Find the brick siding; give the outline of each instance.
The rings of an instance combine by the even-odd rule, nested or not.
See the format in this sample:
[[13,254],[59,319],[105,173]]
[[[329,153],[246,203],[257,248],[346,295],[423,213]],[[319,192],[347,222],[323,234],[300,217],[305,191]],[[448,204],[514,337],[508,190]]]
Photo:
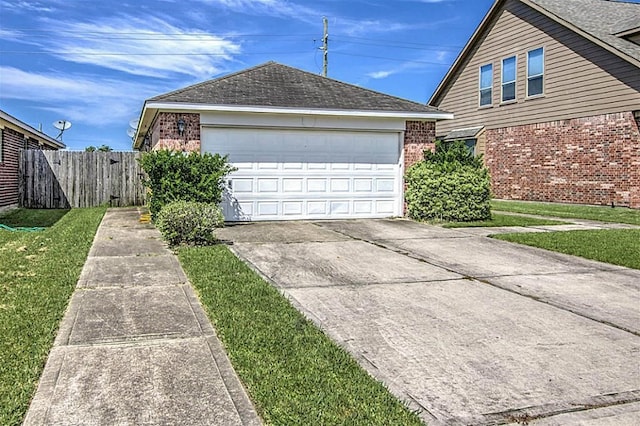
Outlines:
[[[406,121],[404,137],[404,169],[405,173],[410,166],[424,159],[424,150],[435,150],[436,130],[436,126],[435,122],[414,121]],[[407,205],[405,201],[403,211],[406,216],[407,210]],[[404,188],[406,192],[407,186],[405,182]]]
[[[200,152],[200,115],[197,113],[173,113],[161,112],[158,116],[154,124],[152,132],[152,140],[151,145],[153,150],[164,149],[169,149],[188,152]],[[178,134],[177,122],[181,117],[185,122],[185,130],[182,136]]]
[[[19,177],[18,173],[19,169],[19,154],[21,149],[39,149],[40,147],[37,140],[33,139],[25,140],[25,135],[10,128],[6,127],[2,130],[2,162],[0,162],[0,208],[17,205],[19,200]],[[47,146],[43,149],[50,149]]]
[[485,160],[492,176],[492,189],[494,197],[506,199],[604,205],[612,205],[640,208],[640,130],[632,112],[625,112],[582,118],[487,130],[487,140]]
[[423,154],[425,150],[435,150],[435,137],[436,129],[435,122],[413,121],[407,121],[404,137],[404,163],[405,171],[412,165],[424,158]]

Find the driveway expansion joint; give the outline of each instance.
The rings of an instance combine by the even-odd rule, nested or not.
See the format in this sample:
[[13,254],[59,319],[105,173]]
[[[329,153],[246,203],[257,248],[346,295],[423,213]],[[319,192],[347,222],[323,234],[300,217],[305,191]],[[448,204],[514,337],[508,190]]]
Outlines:
[[496,425],[508,423],[525,421],[530,422],[535,420],[557,416],[563,414],[574,413],[633,403],[640,402],[640,390],[633,390],[631,391],[601,395],[597,395],[587,399],[566,404],[548,404],[537,406],[533,406],[498,412],[482,414],[487,421],[484,425]]
[[636,331],[615,323],[586,314],[566,304],[554,302],[543,296],[539,296],[494,283],[486,279],[475,277],[474,280],[498,289],[505,291],[527,298],[536,302],[545,304],[552,307],[565,311],[588,320],[594,321],[599,323],[634,335],[640,337],[640,332]]

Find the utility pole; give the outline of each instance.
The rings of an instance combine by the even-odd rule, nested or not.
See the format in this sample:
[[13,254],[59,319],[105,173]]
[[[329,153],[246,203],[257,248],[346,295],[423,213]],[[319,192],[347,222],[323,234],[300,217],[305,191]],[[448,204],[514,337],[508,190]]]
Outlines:
[[325,17],[323,17],[324,34],[322,39],[323,45],[321,49],[323,52],[323,68],[322,75],[327,78],[328,64],[328,19]]

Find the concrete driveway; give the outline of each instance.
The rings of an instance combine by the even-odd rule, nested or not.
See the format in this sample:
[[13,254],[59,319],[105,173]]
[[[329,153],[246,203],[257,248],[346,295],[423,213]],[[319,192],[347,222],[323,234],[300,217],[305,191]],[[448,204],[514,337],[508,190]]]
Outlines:
[[282,290],[300,310],[347,350],[371,373],[430,424],[463,425],[515,424],[564,425],[568,424],[611,425],[640,424],[640,271],[610,265],[503,242],[459,230],[449,230],[402,220],[355,220],[347,221],[256,223],[235,225],[221,230],[220,237],[233,241],[233,250]]

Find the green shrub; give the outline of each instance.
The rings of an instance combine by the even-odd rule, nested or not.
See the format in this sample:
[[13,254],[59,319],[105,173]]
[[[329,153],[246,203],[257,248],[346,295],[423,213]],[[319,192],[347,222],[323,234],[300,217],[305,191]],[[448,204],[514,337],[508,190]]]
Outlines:
[[446,145],[437,142],[435,153],[425,151],[425,160],[415,164],[409,168],[406,174],[407,191],[405,197],[407,204],[408,215],[415,220],[467,221],[477,221],[490,219],[490,182],[488,170],[484,166],[481,159],[469,153],[463,143],[458,142]]
[[214,233],[215,229],[224,225],[224,219],[219,207],[215,204],[189,201],[175,201],[164,206],[157,214],[156,227],[162,234],[165,241],[171,246],[176,246],[181,244],[194,245],[207,245],[213,243],[216,239]]
[[144,153],[140,160],[141,166],[147,175],[143,183],[150,189],[149,208],[154,222],[158,213],[166,204],[176,201],[191,201],[217,204],[221,202],[225,183],[225,176],[235,170],[228,162],[228,157],[215,154],[201,154],[194,152],[188,154],[176,151],[163,150]]

